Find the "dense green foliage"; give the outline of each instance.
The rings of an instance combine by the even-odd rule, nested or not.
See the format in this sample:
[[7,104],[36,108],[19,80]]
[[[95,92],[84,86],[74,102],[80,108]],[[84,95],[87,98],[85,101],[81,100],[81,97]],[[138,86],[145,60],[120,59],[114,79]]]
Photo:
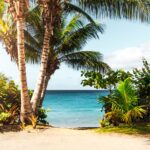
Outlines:
[[83,86],[92,86],[97,89],[106,89],[110,91],[110,94],[115,87],[116,89],[117,84],[121,81],[123,81],[127,78],[132,76],[131,73],[123,71],[124,70],[119,70],[115,71],[110,69],[106,72],[102,73],[91,71],[82,71],[81,76],[84,76],[85,78],[82,82]]
[[147,110],[147,113],[145,117],[144,118],[145,122],[146,120],[150,120],[150,65],[144,58],[143,63],[143,68],[141,69],[134,69],[133,72],[133,83],[135,84],[137,91],[139,99],[139,105],[144,105],[146,110]]
[[82,76],[86,77],[85,78],[81,83],[85,86],[90,85],[88,86],[93,86],[98,89],[100,89],[100,88],[109,90],[111,92],[106,96],[100,98],[100,103],[101,101],[104,105],[103,106],[105,111],[105,115],[103,120],[101,122],[101,126],[104,126],[112,124],[115,125],[120,125],[118,124],[123,123],[130,124],[139,121],[149,121],[150,117],[150,65],[144,58],[143,63],[143,68],[141,69],[134,69],[132,73],[123,71],[121,70],[113,71],[111,70],[103,74],[102,74],[98,72],[82,72]]
[[20,90],[19,90],[17,85],[15,84],[13,80],[10,80],[2,74],[0,74],[0,90],[1,88],[0,93],[0,123],[6,124],[11,123],[18,123],[19,119],[19,115],[20,99]]
[[[21,104],[20,98],[20,91],[18,85],[16,85],[14,81],[7,78],[4,74],[0,74],[0,124],[4,124],[2,125],[9,124],[19,124],[20,122],[20,102]],[[39,114],[40,114],[37,121],[40,123],[48,124],[47,123],[45,119],[47,118],[46,112],[48,111],[43,108],[41,108]],[[32,95],[32,91],[29,91],[30,98]]]
[[115,125],[119,125],[119,123],[125,123],[130,124],[135,121],[139,118],[143,118],[143,116],[146,112],[147,111],[143,109],[142,106],[138,106],[138,99],[136,91],[130,79],[131,78],[127,78],[127,79],[121,82],[120,83],[116,89],[115,89],[113,93],[109,95],[109,98],[104,98],[104,97],[100,99],[100,101],[110,106],[111,109],[105,114],[104,118],[107,123],[107,121],[111,124]]

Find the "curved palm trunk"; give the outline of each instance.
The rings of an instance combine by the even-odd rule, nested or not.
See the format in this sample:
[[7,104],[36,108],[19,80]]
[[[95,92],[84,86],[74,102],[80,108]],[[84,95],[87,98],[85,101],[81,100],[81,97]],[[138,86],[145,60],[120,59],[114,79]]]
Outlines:
[[44,78],[44,80],[41,94],[38,106],[40,106],[37,108],[41,108],[44,100],[45,95],[49,80],[51,79],[51,77],[59,67],[59,61],[57,59],[53,59],[53,55],[55,55],[51,53],[51,55],[49,55],[48,61],[47,65],[46,74]]
[[34,91],[31,101],[33,110],[36,115],[37,115],[39,107],[38,104],[39,106],[39,102],[41,95],[43,87],[44,79],[44,78],[46,74],[47,63],[48,61],[49,45],[50,38],[51,32],[50,34],[49,30],[47,26],[45,30],[44,40],[42,54],[41,63],[39,77],[37,82],[36,89]]
[[17,24],[17,41],[18,57],[18,62],[19,72],[20,80],[21,96],[21,113],[20,118],[22,123],[28,122],[29,121],[28,118],[32,113],[32,109],[30,104],[30,100],[28,92],[27,84],[26,73],[25,57],[24,40],[24,19],[22,18],[18,18],[16,22]]
[[41,93],[45,94],[42,91],[44,82],[45,75],[46,77],[46,72],[48,61],[48,56],[50,47],[49,45],[50,39],[51,39],[53,35],[54,27],[55,25],[60,23],[61,4],[61,0],[39,0],[39,4],[43,7],[43,21],[45,25],[45,30],[43,46],[41,61],[40,72],[36,87],[34,91],[33,97],[32,97],[31,101],[33,110],[36,116],[38,113],[40,101],[41,95]]
[[43,103],[46,92],[46,91],[48,84],[48,83],[50,79],[50,74],[49,76],[45,76],[42,90],[40,97],[39,104],[39,108],[41,108]]

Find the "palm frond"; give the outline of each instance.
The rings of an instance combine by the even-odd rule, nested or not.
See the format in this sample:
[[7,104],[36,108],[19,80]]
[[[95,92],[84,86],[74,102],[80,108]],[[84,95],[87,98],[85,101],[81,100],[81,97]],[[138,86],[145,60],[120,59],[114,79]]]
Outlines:
[[87,10],[90,14],[92,11],[92,14],[96,14],[96,15],[101,17],[116,18],[122,19],[123,18],[133,20],[139,20],[143,22],[144,21],[149,22],[150,20],[150,14],[149,10],[150,2],[149,0],[76,0],[76,4],[80,6],[85,10]]
[[35,47],[30,44],[25,42],[25,48],[26,62],[35,63],[39,63],[40,61],[41,52],[38,51]]
[[132,121],[133,120],[139,118],[143,118],[144,114],[146,114],[146,110],[144,109],[140,106],[136,106],[134,107],[130,110],[128,112],[124,113],[122,117],[122,121],[123,121],[130,124]]
[[32,48],[33,46],[36,50],[37,48],[37,51],[40,51],[41,47],[41,43],[39,43],[39,41],[35,38],[34,37],[31,33],[26,30],[24,30],[25,38],[25,42],[32,45]]
[[[111,114],[115,114],[118,118],[120,122],[121,121],[129,124],[133,122],[135,120],[139,118],[142,118],[146,112],[146,110],[144,110],[144,106],[138,106],[138,100],[137,96],[136,91],[129,77],[125,81],[120,83],[118,87],[113,93],[109,99],[107,99],[108,101],[107,103],[112,106],[111,107],[110,114],[106,114],[111,118],[112,117]],[[104,98],[103,100],[105,100]]]
[[65,55],[59,59],[61,62],[65,62],[67,65],[72,67],[73,68],[79,70],[77,69],[81,69],[98,70],[103,72],[105,71],[110,68],[109,67],[109,66],[103,62],[102,61],[102,54],[98,53],[100,52],[86,51],[79,51],[81,52],[76,52]]
[[34,27],[34,30],[38,30],[39,31],[43,29],[42,25],[41,12],[39,7],[37,5],[36,7],[30,10],[27,15],[26,20],[26,26],[29,27],[27,28],[32,27],[32,30]]
[[103,25],[101,24],[96,24],[90,23],[86,25],[81,28],[80,28],[77,30],[68,34],[63,40],[62,38],[62,42],[60,46],[57,51],[58,51],[58,53],[66,54],[70,52],[75,52],[73,51],[81,50],[85,44],[86,44],[89,39],[95,38],[99,38],[98,33],[99,32],[103,33],[104,29],[103,30]]
[[74,15],[70,21],[69,20],[68,26],[67,24],[64,30],[63,29],[62,37],[66,36],[71,33],[72,33],[85,25],[83,23],[81,20],[81,15],[75,15],[75,17]]
[[91,16],[89,14],[79,7],[71,3],[65,2],[64,5],[64,12],[68,14],[69,13],[70,14],[71,13],[76,14],[77,13],[83,15],[89,22],[94,23],[95,23],[95,22]]

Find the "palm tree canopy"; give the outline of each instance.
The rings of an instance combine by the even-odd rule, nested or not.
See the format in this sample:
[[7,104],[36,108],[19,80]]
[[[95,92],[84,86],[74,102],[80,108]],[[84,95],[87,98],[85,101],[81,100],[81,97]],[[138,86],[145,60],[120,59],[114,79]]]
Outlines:
[[[93,38],[99,38],[98,33],[98,32],[103,33],[104,29],[102,24],[97,24],[99,23],[94,22],[94,20],[84,22],[83,19],[85,16],[78,14],[74,16],[73,16],[67,24],[65,23],[69,20],[66,21],[66,14],[61,25],[61,28],[57,28],[57,25],[55,29],[54,35],[50,42],[50,50],[49,55],[50,55],[57,58],[57,61],[59,61],[59,63],[64,62],[69,66],[70,66],[76,69],[100,69],[104,71],[106,68],[110,68],[103,62],[102,61],[102,56],[99,52],[87,51],[81,51],[83,47],[87,42],[89,40]],[[25,30],[25,36],[26,34],[28,38],[29,39],[25,41],[26,48],[30,49],[31,52],[33,46],[33,50],[34,52],[36,48],[38,52],[40,52],[40,46],[43,41],[44,29],[40,30],[38,30],[38,26],[37,28],[33,29],[32,34]]]
[[[73,13],[77,12],[83,15],[91,22],[93,20],[89,14],[95,14],[100,17],[119,18],[119,19],[123,18],[130,19],[135,19],[143,21],[149,21],[149,12],[150,0],[105,0],[68,0],[66,1],[62,1],[64,12],[67,14],[68,13]],[[27,20],[31,24],[39,28],[40,30],[41,26],[41,22],[39,25],[39,17],[35,17],[40,14],[38,13],[40,9],[37,7],[35,7],[31,12],[30,10],[30,15],[28,15]],[[28,47],[27,51],[30,48],[34,49],[36,56],[32,61],[34,61],[38,62],[37,56],[38,58],[39,56],[39,54],[37,53],[32,45],[27,45]],[[2,15],[4,11],[4,0],[1,0],[0,5],[0,15]],[[27,60],[32,60],[28,58],[31,56],[30,55],[30,53],[32,58],[34,56],[33,52],[29,51],[28,52],[26,51],[28,57],[27,56]],[[82,10],[84,9],[85,11]]]

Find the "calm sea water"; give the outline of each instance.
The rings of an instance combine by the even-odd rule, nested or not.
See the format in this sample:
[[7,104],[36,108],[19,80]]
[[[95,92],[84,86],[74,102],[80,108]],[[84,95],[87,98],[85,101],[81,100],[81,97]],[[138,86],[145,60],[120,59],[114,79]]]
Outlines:
[[78,127],[98,127],[99,125],[99,120],[103,117],[102,106],[103,105],[98,102],[98,98],[101,96],[107,95],[107,91],[47,91],[46,96],[44,102],[44,107],[46,108],[50,108],[50,110],[52,111],[48,112],[48,118],[47,118],[50,124],[57,127],[65,127],[69,128]]

